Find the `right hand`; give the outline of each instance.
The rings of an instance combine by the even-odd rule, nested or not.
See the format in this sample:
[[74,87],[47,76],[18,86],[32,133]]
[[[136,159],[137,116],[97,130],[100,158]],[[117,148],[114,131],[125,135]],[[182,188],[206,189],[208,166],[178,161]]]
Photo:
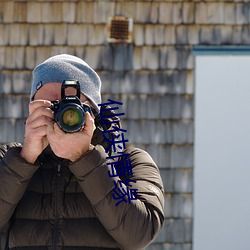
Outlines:
[[47,132],[47,126],[54,123],[54,115],[53,111],[49,107],[51,106],[51,102],[46,100],[34,100],[29,105],[29,115],[26,121],[25,131],[25,135],[23,147],[21,151],[21,155],[28,163],[34,164],[37,158],[41,153],[49,144],[48,140],[46,136]]

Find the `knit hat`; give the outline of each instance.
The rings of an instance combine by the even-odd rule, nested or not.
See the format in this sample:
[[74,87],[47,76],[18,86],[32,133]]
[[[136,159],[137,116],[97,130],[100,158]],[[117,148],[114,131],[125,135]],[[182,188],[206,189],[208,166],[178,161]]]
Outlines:
[[61,83],[65,80],[78,80],[80,85],[80,89],[81,93],[85,95],[90,100],[97,110],[99,110],[98,104],[102,103],[101,102],[101,96],[100,91],[101,85],[101,81],[99,77],[95,71],[84,61],[78,57],[66,54],[62,54],[51,57],[42,63],[35,67],[33,71],[33,79],[30,97],[32,101],[37,90],[47,83],[53,82],[57,82]]

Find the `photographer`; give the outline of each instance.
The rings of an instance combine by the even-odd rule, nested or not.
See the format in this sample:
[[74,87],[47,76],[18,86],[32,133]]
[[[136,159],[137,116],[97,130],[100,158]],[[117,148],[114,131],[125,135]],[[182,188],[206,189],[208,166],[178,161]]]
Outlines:
[[[101,105],[101,98],[100,94],[101,82],[95,71],[81,59],[74,56],[64,54],[52,57],[36,67],[33,71],[33,79],[30,98],[29,113],[26,123],[23,145],[16,143],[1,146],[0,151],[0,233],[2,249],[62,249],[66,250],[87,249],[143,249],[155,238],[162,226],[164,221],[163,208],[163,187],[158,168],[150,156],[144,151],[135,147],[125,148],[119,137],[118,132],[122,131],[119,119],[113,112],[112,107],[105,105]],[[121,152],[110,146],[105,137],[116,138]],[[125,162],[129,162],[123,177],[118,166],[124,166]],[[126,172],[131,165],[130,175]],[[122,199],[118,199],[122,193]]]

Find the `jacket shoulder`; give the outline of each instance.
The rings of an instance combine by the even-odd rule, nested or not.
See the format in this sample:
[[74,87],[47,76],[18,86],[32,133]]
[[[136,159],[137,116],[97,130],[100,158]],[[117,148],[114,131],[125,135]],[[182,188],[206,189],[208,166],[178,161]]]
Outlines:
[[148,153],[144,150],[136,147],[130,146],[124,151],[124,153],[129,155],[130,160],[136,162],[136,163],[143,162],[148,164],[153,165],[157,168],[157,166],[155,162],[152,157],[151,157],[149,153]]
[[11,143],[0,145],[0,159],[3,158],[3,157],[5,154],[9,149],[9,148],[16,147],[22,147],[22,144],[18,142],[11,142]]

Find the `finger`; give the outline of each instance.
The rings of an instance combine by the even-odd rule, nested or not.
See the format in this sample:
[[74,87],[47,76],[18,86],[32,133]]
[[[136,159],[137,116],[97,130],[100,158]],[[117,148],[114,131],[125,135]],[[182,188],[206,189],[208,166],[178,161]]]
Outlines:
[[43,125],[45,126],[42,126],[30,129],[28,135],[26,132],[25,137],[26,139],[27,137],[32,139],[33,141],[33,139],[38,137],[42,138],[42,137],[46,136],[47,132],[47,126]]
[[57,143],[64,137],[66,133],[62,131],[58,125],[56,124],[58,123],[55,123],[48,125],[47,133],[47,136],[49,140],[49,141],[53,141]]
[[55,134],[59,136],[60,137],[66,136],[65,135],[66,133],[59,127],[57,123],[54,123],[54,130]]
[[47,126],[51,124],[53,124],[53,119],[49,118],[51,117],[44,116],[42,115],[35,119],[27,119],[26,124],[27,127],[33,129],[31,128],[35,128],[43,126]]
[[87,113],[86,111],[86,119],[84,129],[85,132],[90,135],[93,133],[94,127],[94,120],[88,111]]
[[32,113],[31,112],[28,118],[31,121],[33,121],[37,119],[42,116],[49,117],[47,118],[54,119],[54,113],[50,108],[42,107],[44,106],[36,108]]
[[49,124],[47,127],[47,133],[46,131],[47,134],[48,139],[49,137],[53,137],[55,133],[54,130],[54,124],[52,123],[53,124]]
[[49,107],[53,104],[50,101],[46,100],[36,100],[31,102],[30,101],[29,108],[29,113],[33,113],[34,111],[35,110],[40,107],[50,108]]

